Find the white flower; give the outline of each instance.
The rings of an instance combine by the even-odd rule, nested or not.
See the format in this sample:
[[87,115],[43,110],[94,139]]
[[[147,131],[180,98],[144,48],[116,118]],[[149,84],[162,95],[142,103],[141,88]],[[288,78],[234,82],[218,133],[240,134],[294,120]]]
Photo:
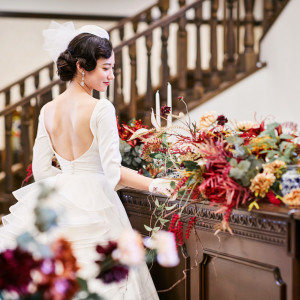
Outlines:
[[246,131],[252,128],[258,128],[259,126],[260,125],[251,121],[241,121],[237,123],[235,127],[236,130],[245,131]]
[[217,113],[215,111],[211,111],[209,112],[205,112],[207,113],[203,114],[199,121],[199,124],[197,125],[197,129],[204,130],[205,130],[214,123],[217,119]]
[[147,247],[152,249],[156,249],[157,253],[157,260],[159,264],[165,267],[173,267],[177,265],[178,265],[179,261],[180,261],[178,255],[176,247],[176,242],[174,236],[175,235],[171,232],[160,230],[150,238],[144,239],[144,243]]
[[138,265],[144,261],[145,254],[144,251],[143,241],[141,236],[137,231],[130,229],[128,229],[123,231],[121,235],[117,241],[117,249],[113,251],[112,255],[114,259],[118,260],[123,264],[131,266],[135,266]]

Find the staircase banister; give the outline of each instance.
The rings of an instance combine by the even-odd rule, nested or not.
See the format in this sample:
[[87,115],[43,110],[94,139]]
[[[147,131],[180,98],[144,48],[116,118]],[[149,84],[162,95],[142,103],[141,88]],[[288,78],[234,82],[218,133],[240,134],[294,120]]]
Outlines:
[[108,33],[110,33],[115,30],[118,29],[122,28],[126,23],[134,21],[139,18],[143,15],[146,14],[155,7],[158,6],[158,2],[155,3],[142,11],[131,17],[125,18],[119,21],[118,24],[114,26],[108,30]]
[[44,69],[51,67],[54,63],[53,61],[49,63],[28,74],[19,79],[11,84],[0,90],[0,93],[6,92],[14,86],[26,80],[27,80],[27,78],[37,75],[38,73]]
[[200,0],[184,6],[180,8],[177,12],[172,15],[163,17],[162,19],[158,20],[153,23],[145,30],[136,34],[131,38],[125,41],[121,42],[118,46],[114,47],[114,52],[116,53],[120,52],[123,47],[126,46],[132,45],[140,37],[149,35],[154,29],[161,27],[163,27],[173,22],[178,19],[183,15],[184,15],[187,10],[197,7],[197,6],[202,4],[202,2],[207,0]]
[[14,112],[15,111],[17,107],[22,106],[28,103],[31,99],[36,97],[47,92],[52,89],[55,85],[62,83],[63,82],[59,79],[58,79],[54,81],[42,88],[38,89],[33,93],[20,99],[20,100],[6,107],[2,110],[0,112],[0,117],[3,116],[7,115]]

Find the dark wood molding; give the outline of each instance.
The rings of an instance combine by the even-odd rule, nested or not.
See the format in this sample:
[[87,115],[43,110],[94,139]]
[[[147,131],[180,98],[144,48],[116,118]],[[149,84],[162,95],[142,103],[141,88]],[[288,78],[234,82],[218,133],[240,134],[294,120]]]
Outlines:
[[119,21],[122,19],[126,18],[127,16],[105,15],[98,15],[82,14],[78,14],[56,13],[40,13],[26,12],[4,11],[0,11],[0,17],[19,18],[25,18],[46,19],[60,19],[81,20],[85,20],[106,21]]

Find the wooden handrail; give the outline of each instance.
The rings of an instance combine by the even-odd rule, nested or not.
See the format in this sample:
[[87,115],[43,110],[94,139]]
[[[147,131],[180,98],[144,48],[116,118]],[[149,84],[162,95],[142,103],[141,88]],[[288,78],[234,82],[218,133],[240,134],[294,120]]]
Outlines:
[[51,62],[47,64],[28,74],[22,77],[17,81],[12,83],[4,88],[3,87],[0,91],[0,93],[4,93],[8,91],[11,88],[19,83],[24,81],[28,78],[36,75],[41,71],[50,67],[53,65],[54,67],[54,62]]
[[24,97],[17,102],[6,107],[1,111],[0,112],[0,116],[4,116],[12,113],[18,108],[16,107],[22,106],[29,103],[31,99],[36,97],[49,91],[56,85],[63,83],[60,79],[56,79],[58,80],[53,81],[49,84],[42,88],[36,90],[36,91],[29,95]]
[[108,32],[110,33],[115,30],[122,28],[126,23],[138,20],[142,15],[146,14],[150,11],[155,7],[158,6],[158,2],[152,5],[140,12],[133,16],[126,18],[123,19],[118,22],[118,24],[109,29]]
[[172,15],[163,17],[162,19],[158,20],[153,23],[145,30],[136,34],[131,38],[127,40],[122,42],[117,46],[114,48],[114,52],[117,53],[125,46],[129,46],[135,43],[138,38],[149,35],[154,29],[168,25],[174,22],[183,15],[188,10],[192,8],[194,8],[202,4],[202,3],[207,0],[200,0],[184,6],[180,8],[177,12]]

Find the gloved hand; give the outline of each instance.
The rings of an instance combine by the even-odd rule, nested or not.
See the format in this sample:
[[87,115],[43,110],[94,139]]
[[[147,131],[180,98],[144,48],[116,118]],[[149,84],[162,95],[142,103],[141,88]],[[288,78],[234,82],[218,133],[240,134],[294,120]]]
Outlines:
[[165,195],[169,198],[172,194],[174,190],[171,186],[171,181],[173,181],[172,179],[158,178],[157,178],[153,180],[149,187],[149,191],[152,193],[155,193]]

